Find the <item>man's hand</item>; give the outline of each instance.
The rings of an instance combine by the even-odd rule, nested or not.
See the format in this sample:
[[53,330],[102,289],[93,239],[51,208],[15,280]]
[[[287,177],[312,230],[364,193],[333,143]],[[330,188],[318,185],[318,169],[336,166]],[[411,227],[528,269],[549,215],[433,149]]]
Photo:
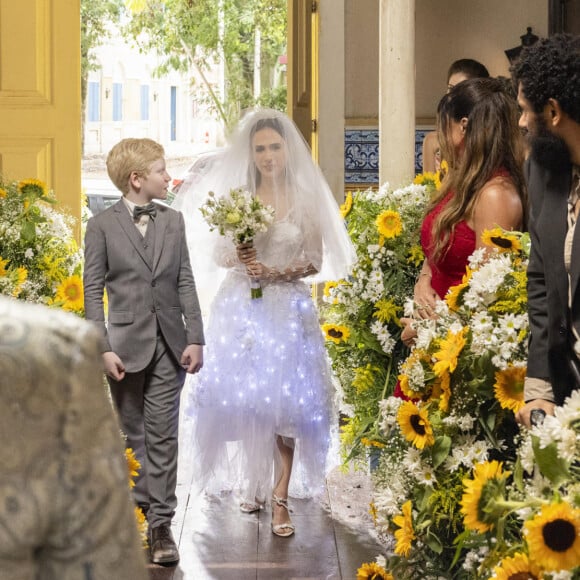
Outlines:
[[109,377],[116,381],[121,381],[125,376],[125,369],[124,365],[121,360],[116,353],[112,351],[109,351],[102,354],[104,364],[105,372]]
[[193,344],[189,344],[185,349],[181,357],[181,364],[188,374],[196,374],[203,366],[203,345]]
[[417,332],[412,326],[414,319],[412,318],[401,318],[400,321],[403,328],[402,330],[401,337],[402,342],[408,347],[411,348],[414,344],[417,336]]
[[556,405],[552,402],[541,399],[537,399],[529,402],[519,411],[515,414],[516,421],[520,424],[528,428],[531,428],[530,413],[531,415],[532,410],[537,409],[543,410],[546,414],[553,415],[554,411]]

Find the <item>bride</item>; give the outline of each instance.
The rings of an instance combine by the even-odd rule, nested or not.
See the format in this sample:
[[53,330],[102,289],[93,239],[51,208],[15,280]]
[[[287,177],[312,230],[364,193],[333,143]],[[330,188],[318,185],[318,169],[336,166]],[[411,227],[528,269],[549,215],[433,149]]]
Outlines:
[[[319,168],[313,163],[310,151],[293,122],[280,112],[260,109],[245,116],[226,151],[195,188],[181,188],[173,206],[184,211],[196,281],[204,275],[196,267],[196,257],[209,252],[225,275],[211,304],[207,332],[204,370],[189,383],[190,412],[194,417],[194,480],[209,494],[231,489],[239,494],[242,512],[260,511],[269,496],[272,504],[272,533],[284,537],[292,535],[295,529],[289,515],[288,496],[310,497],[323,490],[334,420],[332,379],[315,304],[311,296],[311,283],[345,277],[356,257],[336,203]],[[203,244],[199,243],[202,227],[198,208],[210,190],[223,197],[234,187],[243,187],[275,210],[275,220],[266,233],[258,234],[252,244],[235,245],[229,238],[205,234]],[[250,282],[257,279],[262,287],[262,298],[251,299]],[[214,270],[211,279],[222,278]]]

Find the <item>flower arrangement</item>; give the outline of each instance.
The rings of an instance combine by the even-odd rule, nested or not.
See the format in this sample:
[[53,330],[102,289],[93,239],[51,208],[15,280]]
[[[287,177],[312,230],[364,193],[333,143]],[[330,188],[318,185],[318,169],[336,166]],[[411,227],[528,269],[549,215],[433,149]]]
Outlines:
[[380,446],[378,434],[379,401],[391,394],[397,379],[398,362],[406,356],[407,350],[399,339],[401,330],[399,319],[402,315],[405,299],[411,294],[424,257],[419,243],[420,229],[426,206],[437,185],[436,176],[418,176],[416,183],[392,191],[387,183],[377,191],[371,189],[354,193],[348,193],[340,211],[347,221],[348,231],[357,251],[357,261],[348,279],[329,282],[325,285],[322,305],[323,329],[334,372],[342,390],[342,412],[346,416],[341,435],[345,459],[366,458],[368,448]]
[[[209,192],[208,200],[199,208],[211,231],[218,230],[220,234],[231,238],[236,245],[244,243],[252,243],[257,233],[265,232],[274,220],[274,210],[271,206],[265,205],[250,192],[241,188],[231,189],[229,195],[218,199],[213,192]],[[258,281],[252,279],[252,298],[259,298],[263,295]]]
[[[132,488],[135,486],[135,479],[138,475],[141,468],[141,464],[136,457],[133,448],[125,448],[125,457],[127,464],[129,475],[129,487]],[[134,512],[136,521],[143,548],[148,548],[148,523],[145,515],[141,507],[135,505]]]
[[[384,568],[396,578],[482,578],[481,554],[470,547],[474,536],[481,538],[491,530],[481,507],[482,497],[505,489],[511,469],[502,467],[515,465],[516,449],[514,441],[518,432],[513,415],[523,404],[523,384],[527,355],[526,272],[529,241],[528,235],[496,229],[485,233],[484,238],[494,249],[478,250],[472,255],[462,284],[451,289],[445,300],[437,303],[435,319],[415,321],[417,336],[415,347],[400,366],[399,381],[405,398],[389,397],[380,401],[381,417],[376,441],[382,445],[379,465],[373,476],[375,485],[374,506],[377,526],[381,532],[395,533],[394,553],[384,560]],[[494,541],[488,536],[488,551]]]
[[73,235],[73,218],[53,208],[56,201],[53,194],[47,191],[45,184],[35,178],[20,181],[0,182],[0,293],[24,300],[62,308],[82,315],[84,311],[83,291],[81,277],[82,257]]

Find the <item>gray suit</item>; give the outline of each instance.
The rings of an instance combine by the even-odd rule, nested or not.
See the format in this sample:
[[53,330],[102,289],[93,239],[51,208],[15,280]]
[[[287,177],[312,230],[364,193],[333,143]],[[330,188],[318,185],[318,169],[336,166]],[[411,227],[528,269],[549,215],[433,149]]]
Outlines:
[[[85,264],[84,277],[86,318],[98,324],[102,334],[102,352],[114,351],[125,365],[126,377],[120,382],[109,380],[112,395],[116,403],[128,446],[132,447],[144,467],[135,489],[136,501],[151,505],[149,520],[151,527],[171,521],[176,505],[177,436],[180,394],[185,374],[179,363],[186,344],[204,344],[202,319],[188,254],[182,213],[158,204],[156,217],[150,221],[145,238],[138,231],[125,203],[121,201],[88,221],[85,240]],[[105,325],[103,292],[106,286],[108,300],[108,321]]]

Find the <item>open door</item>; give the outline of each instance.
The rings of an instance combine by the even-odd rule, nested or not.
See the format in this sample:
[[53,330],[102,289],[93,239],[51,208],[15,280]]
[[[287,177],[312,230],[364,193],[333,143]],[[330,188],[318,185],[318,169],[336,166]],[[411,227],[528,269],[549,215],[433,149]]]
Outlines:
[[317,126],[318,108],[317,94],[318,82],[318,0],[288,0],[288,114],[294,121],[311,147],[315,160],[318,156]]
[[38,178],[54,190],[60,205],[67,209],[77,220],[76,236],[80,237],[81,183],[81,108],[80,85],[80,0],[0,0],[0,126],[0,170],[6,179]]

